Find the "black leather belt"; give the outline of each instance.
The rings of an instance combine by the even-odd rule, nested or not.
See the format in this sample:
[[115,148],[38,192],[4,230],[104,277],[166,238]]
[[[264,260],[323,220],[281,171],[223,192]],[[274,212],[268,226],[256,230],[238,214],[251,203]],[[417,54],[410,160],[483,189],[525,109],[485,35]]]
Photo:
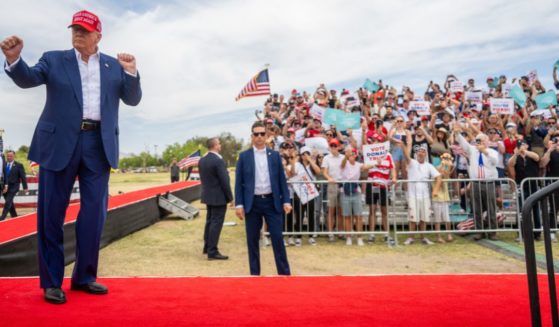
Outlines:
[[100,121],[90,120],[84,119],[86,120],[82,120],[81,126],[81,130],[84,131],[90,131],[97,130],[100,126]]
[[263,199],[270,198],[274,195],[271,193],[267,194],[263,194],[255,195],[256,198],[261,198]]

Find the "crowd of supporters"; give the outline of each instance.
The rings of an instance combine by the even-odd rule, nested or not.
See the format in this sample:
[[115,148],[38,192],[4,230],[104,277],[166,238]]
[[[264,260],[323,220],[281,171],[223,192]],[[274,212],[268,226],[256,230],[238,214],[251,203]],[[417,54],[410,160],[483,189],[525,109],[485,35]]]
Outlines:
[[[369,205],[368,226],[376,226],[376,211],[380,210],[381,230],[388,232],[387,191],[399,180],[435,180],[436,183],[402,184],[402,188],[408,194],[409,228],[424,230],[426,222],[432,222],[437,229],[443,228],[449,229],[448,209],[450,198],[447,179],[481,180],[485,179],[510,178],[519,186],[525,177],[559,177],[559,134],[558,115],[559,86],[557,67],[553,68],[554,91],[547,90],[534,75],[510,79],[505,76],[489,77],[481,86],[473,79],[461,82],[455,75],[448,75],[442,86],[431,81],[425,89],[415,90],[405,86],[400,89],[386,85],[379,81],[355,90],[333,90],[321,83],[313,93],[294,89],[288,96],[273,94],[266,100],[263,110],[256,113],[257,118],[266,122],[268,146],[281,153],[287,178],[306,176],[311,181],[328,181],[318,186],[319,196],[312,201],[302,203],[298,193],[292,191],[296,210],[286,218],[286,230],[291,236],[285,241],[289,245],[302,245],[302,236],[295,233],[301,231],[305,212],[307,231],[363,231],[362,201]],[[462,185],[466,190],[488,196],[480,201],[471,200],[476,225],[482,223],[482,215],[495,216],[497,208],[491,209],[487,201],[499,202],[500,185],[489,186],[480,182]],[[333,110],[360,114],[360,127],[351,129],[325,123],[324,110]],[[525,101],[514,100],[514,109],[510,113],[494,112],[491,99],[510,99],[512,89],[522,89]],[[389,142],[391,150],[385,155],[365,165],[363,145]],[[328,149],[312,147],[306,145],[308,138],[325,138]],[[538,97],[551,93],[556,97],[542,108]],[[428,111],[417,112],[412,105],[416,102],[428,103]],[[437,234],[437,242],[453,241],[450,234]],[[349,246],[353,243],[352,234],[341,235]],[[375,234],[369,234],[367,242],[375,242]],[[357,245],[364,245],[363,239],[357,234]],[[315,246],[316,239],[310,235],[308,243]],[[495,238],[494,232],[477,236]],[[421,241],[427,245],[433,242],[424,236]],[[461,205],[465,210],[469,205],[461,198]],[[328,236],[330,241],[337,240],[333,233]],[[415,239],[411,237],[405,241],[410,245]],[[385,241],[391,242],[390,237],[385,233]],[[366,180],[370,183],[348,182]],[[556,215],[558,210],[555,206],[552,211]]]

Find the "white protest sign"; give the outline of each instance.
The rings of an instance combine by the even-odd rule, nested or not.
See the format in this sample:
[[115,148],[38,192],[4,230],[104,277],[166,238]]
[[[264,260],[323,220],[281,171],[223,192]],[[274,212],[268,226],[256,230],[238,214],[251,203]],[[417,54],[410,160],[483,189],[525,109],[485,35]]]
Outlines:
[[295,132],[295,141],[300,143],[304,140],[305,136],[305,133],[306,129],[302,128]]
[[514,101],[513,99],[491,98],[490,101],[491,112],[497,114],[504,114],[513,115],[514,113]]
[[528,73],[528,78],[531,85],[535,80],[537,80],[538,79],[537,70],[533,70]]
[[360,148],[362,144],[362,139],[363,133],[361,129],[357,129],[352,131],[353,138],[354,138],[357,144],[357,148]]
[[547,109],[539,109],[532,111],[530,114],[530,116],[542,116],[546,119],[547,119],[551,117],[551,112]]
[[459,81],[455,81],[450,83],[450,90],[452,93],[463,92],[464,92],[464,87],[463,82]]
[[320,153],[322,154],[330,152],[329,151],[329,147],[328,142],[325,138],[321,137],[314,137],[310,138],[306,138],[305,141],[305,146],[307,146],[311,148],[311,150],[316,150]]
[[465,99],[470,101],[473,103],[483,102],[482,101],[482,91],[469,91],[465,93]]
[[430,109],[430,103],[426,101],[411,101],[409,105],[409,109],[407,110],[415,110],[419,116],[426,116],[431,114]]
[[375,162],[376,162],[376,160],[380,158],[384,158],[389,151],[390,149],[390,144],[389,142],[385,142],[383,143],[378,143],[366,145],[363,146],[364,164],[371,164]]
[[322,121],[324,113],[324,112],[326,108],[322,107],[317,104],[314,104],[310,109],[309,113],[314,119],[318,119],[321,121]]
[[512,88],[512,85],[507,83],[502,85],[502,91],[503,97],[509,97],[510,92]]
[[292,185],[295,192],[301,200],[301,204],[305,204],[317,197],[319,195],[317,190],[313,182],[312,182],[307,174],[301,174],[303,175],[298,175],[291,178],[290,181],[293,182]]

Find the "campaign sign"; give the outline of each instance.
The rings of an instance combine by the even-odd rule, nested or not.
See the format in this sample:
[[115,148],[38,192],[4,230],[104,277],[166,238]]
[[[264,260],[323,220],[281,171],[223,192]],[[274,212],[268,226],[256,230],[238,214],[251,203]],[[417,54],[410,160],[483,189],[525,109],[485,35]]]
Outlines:
[[309,113],[314,119],[318,119],[321,121],[323,121],[324,112],[326,108],[322,107],[317,104],[314,104],[310,109]]
[[450,83],[450,91],[453,93],[464,92],[464,87],[463,82],[459,81],[455,81]]
[[431,114],[430,109],[430,103],[426,101],[411,101],[409,105],[409,110],[415,110],[419,116],[426,116]]
[[328,142],[325,138],[321,137],[313,137],[311,138],[306,138],[305,141],[305,146],[307,146],[311,148],[311,150],[316,150],[320,153],[324,154],[329,152],[329,147]]
[[338,117],[339,123],[337,124],[337,128],[341,131],[346,131],[344,130],[350,129],[354,130],[356,129],[360,129],[361,125],[361,113],[359,112],[345,113],[347,112],[340,112]]
[[306,129],[304,128],[298,129],[300,130],[295,131],[295,141],[301,143],[305,138],[305,133]]
[[380,87],[377,83],[373,82],[369,79],[367,78],[364,83],[363,87],[368,90],[368,91],[373,93],[379,90],[380,88]]
[[366,145],[363,146],[364,164],[371,164],[375,162],[379,159],[384,158],[390,150],[390,142],[385,142],[383,143],[378,143]]
[[514,100],[512,99],[495,98],[491,98],[490,100],[490,104],[491,112],[497,114],[501,114],[510,115],[514,114]]
[[528,73],[528,78],[531,85],[535,80],[537,80],[538,79],[537,70],[533,70]]
[[478,90],[479,91],[469,91],[465,93],[465,99],[470,101],[473,103],[481,103],[482,101],[482,91]]
[[291,184],[295,192],[298,196],[300,200],[303,205],[316,198],[319,194],[314,184],[306,174],[298,175],[291,178],[290,181],[294,183]]
[[558,104],[557,101],[556,93],[553,91],[549,91],[547,92],[536,96],[535,100],[537,105],[537,109],[548,109],[550,105],[556,106]]
[[525,104],[527,99],[526,95],[522,89],[519,85],[514,85],[509,92],[509,96],[514,99],[514,100],[519,106],[524,107]]
[[322,120],[324,125],[336,125],[337,123],[338,116],[338,112],[342,112],[341,111],[337,109],[327,108],[324,111]]

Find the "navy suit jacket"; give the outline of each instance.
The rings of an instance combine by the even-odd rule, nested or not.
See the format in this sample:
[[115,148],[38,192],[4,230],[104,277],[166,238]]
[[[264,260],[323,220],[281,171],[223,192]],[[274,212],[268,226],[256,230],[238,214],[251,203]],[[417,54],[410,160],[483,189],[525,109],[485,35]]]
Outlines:
[[[83,99],[81,81],[75,50],[45,52],[35,66],[29,67],[22,59],[7,73],[20,88],[30,88],[45,84],[47,93],[46,103],[35,130],[29,152],[29,159],[40,164],[40,166],[53,171],[61,171],[67,166],[73,153],[80,134],[81,123],[83,118]],[[103,147],[107,161],[114,168],[118,167],[119,155],[119,144],[118,111],[120,98],[126,104],[134,106],[140,102],[142,95],[139,75],[135,77],[126,74],[116,59],[100,53],[100,89],[101,131]],[[105,166],[100,165],[99,169],[106,169]]]
[[233,196],[231,190],[229,174],[226,165],[225,161],[212,152],[208,152],[204,157],[200,159],[198,166],[202,188],[201,197],[201,202],[211,206],[218,206],[225,205],[233,200]]
[[[243,205],[245,213],[249,213],[252,208],[255,186],[255,167],[254,150],[251,148],[240,154],[236,169],[235,192],[235,205]],[[279,153],[266,147],[268,167],[275,210],[280,213],[283,212],[283,204],[288,203],[291,201],[285,175],[284,170]]]

